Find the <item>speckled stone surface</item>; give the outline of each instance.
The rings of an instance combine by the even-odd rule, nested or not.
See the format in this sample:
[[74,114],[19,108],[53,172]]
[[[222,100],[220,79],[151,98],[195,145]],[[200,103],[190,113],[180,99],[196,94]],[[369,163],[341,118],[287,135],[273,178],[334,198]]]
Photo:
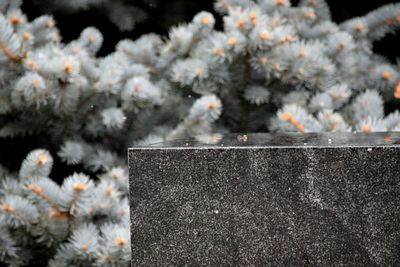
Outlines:
[[186,140],[129,149],[132,266],[364,266],[400,266],[400,133],[385,134],[282,134],[278,135],[260,134],[250,134],[245,138],[230,134],[214,144],[201,144],[193,140]]

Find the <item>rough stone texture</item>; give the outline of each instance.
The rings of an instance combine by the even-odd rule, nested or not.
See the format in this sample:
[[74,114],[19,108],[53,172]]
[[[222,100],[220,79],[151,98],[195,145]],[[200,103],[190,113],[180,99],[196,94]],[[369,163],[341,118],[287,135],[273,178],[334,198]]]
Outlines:
[[152,146],[129,149],[132,266],[353,266],[400,266],[400,133],[387,134],[334,134],[280,135],[258,134],[248,135],[247,141],[234,135],[225,136],[218,144],[202,145],[191,139]]

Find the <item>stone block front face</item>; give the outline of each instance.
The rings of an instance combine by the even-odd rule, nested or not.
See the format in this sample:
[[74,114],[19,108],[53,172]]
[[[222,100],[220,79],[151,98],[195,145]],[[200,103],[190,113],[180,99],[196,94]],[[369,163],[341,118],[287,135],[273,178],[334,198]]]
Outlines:
[[400,266],[400,157],[399,134],[381,134],[361,135],[345,134],[315,135],[279,135],[256,134],[237,139],[237,135],[230,135],[213,145],[201,145],[191,140],[154,146],[129,149],[132,266],[334,266]]

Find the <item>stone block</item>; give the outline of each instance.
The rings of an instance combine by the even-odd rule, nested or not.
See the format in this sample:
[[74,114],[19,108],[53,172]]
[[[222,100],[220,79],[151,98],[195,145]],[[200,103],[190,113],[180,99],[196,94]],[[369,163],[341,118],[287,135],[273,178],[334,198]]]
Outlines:
[[245,136],[227,135],[220,140],[213,135],[206,144],[193,140],[183,140],[144,147],[137,147],[129,149],[132,266],[373,266],[400,266],[400,133],[361,134],[250,134]]

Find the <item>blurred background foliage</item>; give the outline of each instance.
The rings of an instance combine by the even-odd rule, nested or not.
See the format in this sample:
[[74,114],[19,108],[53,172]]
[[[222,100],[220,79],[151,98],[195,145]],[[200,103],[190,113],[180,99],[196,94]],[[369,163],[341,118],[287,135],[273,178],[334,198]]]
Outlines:
[[[55,11],[45,7],[43,0],[28,0],[23,3],[22,10],[28,16],[29,21],[43,14],[53,14],[64,42],[68,42],[79,37],[82,30],[89,26],[93,26],[99,29],[105,38],[101,49],[98,54],[100,56],[105,56],[114,51],[116,45],[120,40],[128,38],[134,40],[138,38],[144,34],[153,32],[162,35],[166,35],[171,26],[190,21],[196,13],[202,10],[208,11],[214,14],[217,19],[216,28],[222,29],[222,20],[218,14],[214,11],[214,0],[155,0],[151,2],[143,2],[135,0],[135,5],[139,5],[147,14],[147,19],[140,23],[138,23],[132,31],[120,31],[116,25],[112,23],[102,11],[96,8],[93,8],[74,13],[65,12],[65,10]],[[26,154],[30,151],[37,148],[41,144],[45,144],[47,140],[40,140],[40,136],[29,137],[29,143],[25,137],[23,143],[19,138],[11,139],[0,139],[0,162],[2,162],[10,169],[18,169]],[[363,15],[383,5],[396,2],[392,0],[327,0],[330,7],[334,22],[341,22],[347,19]],[[400,56],[400,35],[389,34],[384,38],[374,44],[374,52],[382,55],[388,58],[394,64]],[[71,167],[57,161],[56,157],[55,167],[53,170],[52,177],[63,177],[75,171],[82,171],[75,167]],[[385,104],[385,113],[388,113],[396,109],[400,109],[398,101]],[[292,5],[297,5],[298,0],[292,0]],[[58,151],[49,151],[54,154]]]
[[[98,55],[104,56],[112,52],[119,40],[127,38],[134,40],[144,34],[152,32],[164,35],[167,33],[171,26],[190,21],[200,10],[209,11],[219,17],[215,12],[213,6],[214,0],[156,0],[143,2],[135,0],[134,4],[144,10],[147,14],[147,19],[140,23],[131,31],[120,31],[117,26],[112,23],[100,9],[94,8],[76,13],[69,13],[62,10],[56,11],[46,9],[41,0],[24,1],[22,9],[28,15],[29,21],[45,13],[53,14],[57,22],[57,27],[61,30],[61,35],[64,41],[68,42],[77,38],[83,29],[89,26],[94,26],[100,30],[104,36],[104,43]],[[391,0],[327,0],[331,10],[333,21],[337,22],[341,22],[347,19],[363,15],[385,4],[398,2]],[[384,39],[374,44],[374,51],[387,57],[393,62],[396,62],[396,58],[400,56],[400,39],[399,35],[387,35]],[[217,20],[217,28],[221,28],[222,20]],[[293,5],[297,5],[299,0],[291,0]]]

